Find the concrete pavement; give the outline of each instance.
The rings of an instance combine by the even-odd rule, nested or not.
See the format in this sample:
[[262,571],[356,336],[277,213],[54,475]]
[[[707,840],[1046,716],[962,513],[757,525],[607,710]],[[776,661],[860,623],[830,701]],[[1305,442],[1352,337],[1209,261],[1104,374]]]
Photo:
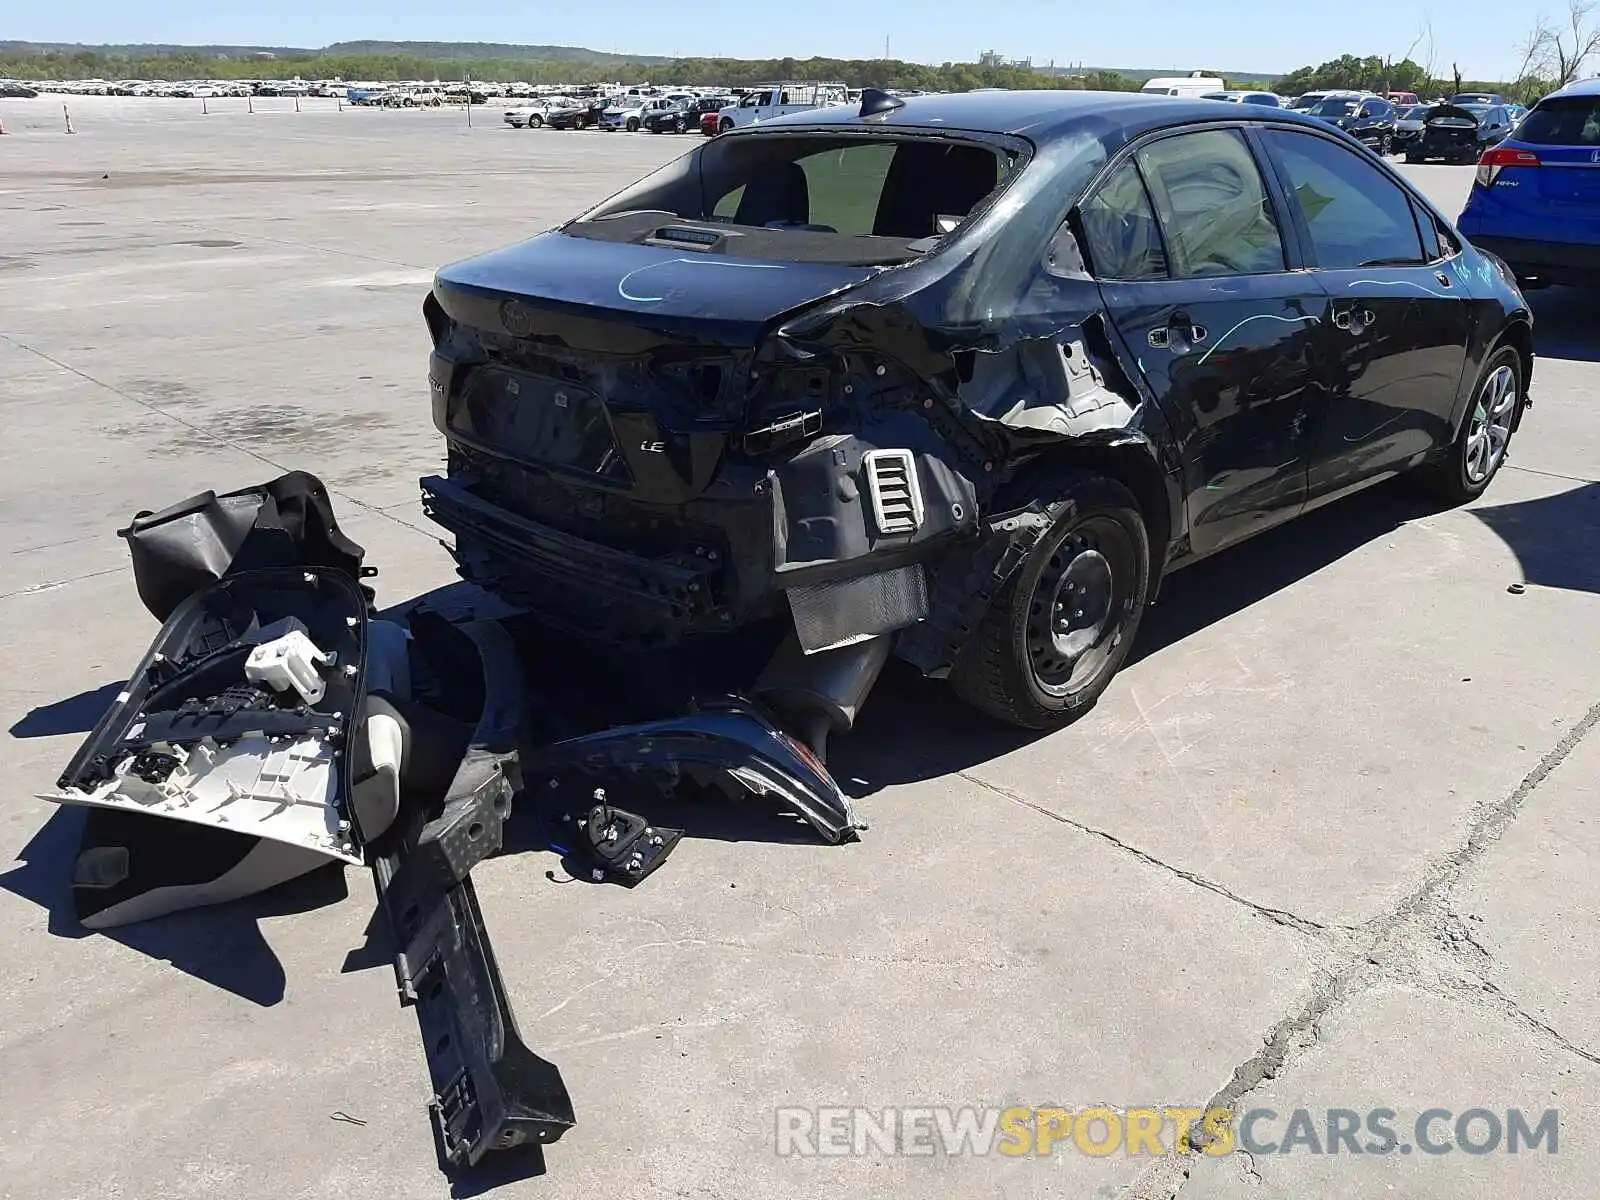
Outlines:
[[[550,854],[490,860],[474,874],[526,1041],[562,1067],[580,1124],[547,1153],[548,1175],[505,1183],[503,1195],[1189,1197],[1588,1196],[1600,1149],[1583,1116],[1600,1091],[1600,1018],[1590,937],[1600,846],[1585,809],[1600,762],[1600,438],[1592,418],[1600,340],[1582,296],[1541,294],[1535,400],[1506,468],[1480,503],[1437,513],[1393,484],[1331,507],[1172,578],[1125,672],[1084,721],[1042,740],[979,722],[936,685],[891,672],[836,762],[872,827],[859,845],[830,848],[759,817],[688,837],[665,868],[637,891],[572,886]],[[398,1007],[366,875],[328,873],[252,901],[93,936],[74,927],[67,884],[77,822],[31,795],[48,786],[153,635],[113,531],[138,509],[304,467],[324,478],[387,603],[450,583],[452,566],[416,505],[415,480],[442,459],[427,411],[421,301],[435,266],[546,228],[692,145],[691,138],[507,131],[494,110],[389,112],[266,104],[72,100],[75,136],[57,133],[58,101],[0,101],[0,417],[0,694],[6,791],[0,807],[0,1096],[0,1196],[446,1196],[428,1131],[426,1073],[413,1017]],[[1402,1133],[1423,1108],[1562,1110],[1559,1153],[1184,1156],[778,1157],[773,1110],[786,1106],[1208,1105],[1397,1111]],[[1469,170],[1407,167],[1450,212],[1460,208]]]

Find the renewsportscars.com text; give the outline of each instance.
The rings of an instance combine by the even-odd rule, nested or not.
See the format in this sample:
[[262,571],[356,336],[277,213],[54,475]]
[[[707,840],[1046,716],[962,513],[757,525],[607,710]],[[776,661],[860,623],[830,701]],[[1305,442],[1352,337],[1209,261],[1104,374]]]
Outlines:
[[1516,1108],[1427,1108],[1405,1116],[1391,1108],[1249,1109],[1163,1107],[1107,1108],[849,1107],[810,1108],[788,1107],[775,1110],[775,1151],[780,1156],[1044,1156],[1054,1154],[1155,1156],[1193,1152],[1222,1156],[1239,1147],[1254,1155],[1293,1154],[1333,1155],[1558,1153],[1560,1113],[1552,1108],[1535,1113]]

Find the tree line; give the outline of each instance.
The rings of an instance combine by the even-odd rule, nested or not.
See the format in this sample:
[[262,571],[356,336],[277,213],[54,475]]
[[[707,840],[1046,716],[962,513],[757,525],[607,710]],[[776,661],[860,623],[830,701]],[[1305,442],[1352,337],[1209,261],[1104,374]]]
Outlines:
[[889,59],[850,60],[827,58],[749,60],[721,58],[691,58],[660,62],[549,60],[428,56],[396,53],[364,54],[310,52],[265,59],[206,55],[185,51],[144,54],[109,54],[89,50],[0,55],[0,77],[45,80],[89,79],[142,80],[338,78],[348,80],[461,80],[553,84],[624,80],[630,83],[739,86],[780,79],[836,79],[852,86],[963,92],[980,88],[1139,91],[1142,81],[1116,72],[1099,71],[1080,76],[1053,74],[1024,67],[970,63],[925,64]]
[[[555,84],[625,79],[629,83],[739,86],[780,79],[828,79],[859,86],[951,92],[990,88],[1027,88],[1138,91],[1143,81],[1114,71],[1096,71],[1074,77],[1017,66],[949,62],[933,65],[888,59],[781,58],[764,60],[691,58],[652,62],[440,56],[412,53],[289,52],[270,59],[221,56],[187,50],[153,53],[112,53],[86,50],[0,54],[0,77],[46,80],[97,78],[149,80],[335,78],[350,80],[461,80]],[[1493,90],[1527,103],[1573,80],[1600,50],[1600,22],[1594,17],[1600,0],[1570,0],[1562,20],[1539,16],[1518,51],[1521,60],[1515,79],[1499,81],[1465,78],[1454,63],[1446,74],[1432,60],[1430,32],[1422,63],[1412,57],[1423,36],[1400,57],[1345,55],[1293,71],[1270,84],[1272,91],[1291,96],[1314,90],[1344,88],[1377,91],[1413,91],[1424,97],[1470,90]]]
[[[1305,66],[1275,81],[1274,90],[1287,95],[1338,88],[1377,91],[1412,91],[1425,98],[1468,91],[1492,91],[1528,105],[1580,78],[1600,51],[1600,0],[1566,0],[1566,8],[1557,18],[1540,11],[1522,40],[1515,47],[1518,65],[1510,79],[1501,81],[1466,78],[1458,63],[1450,62],[1447,74],[1435,60],[1433,30],[1426,23],[1400,57],[1342,55],[1315,67]],[[1421,63],[1411,56],[1421,52]]]

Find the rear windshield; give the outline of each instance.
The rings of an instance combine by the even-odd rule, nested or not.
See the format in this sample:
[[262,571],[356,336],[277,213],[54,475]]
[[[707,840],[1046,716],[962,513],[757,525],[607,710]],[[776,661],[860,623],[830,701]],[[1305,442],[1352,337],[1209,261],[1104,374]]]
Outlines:
[[1328,99],[1320,102],[1311,109],[1313,115],[1324,117],[1340,117],[1349,115],[1355,111],[1358,105],[1357,101],[1345,99]]
[[1575,96],[1570,98],[1547,99],[1536,106],[1523,120],[1515,133],[1519,142],[1543,145],[1585,146],[1600,146],[1600,96]]
[[902,262],[931,251],[1022,166],[1019,150],[947,138],[763,133],[725,136],[711,141],[565,227],[567,234],[613,241],[659,241],[665,224],[680,227],[667,240],[683,237],[682,225],[721,236],[703,246],[718,253],[781,260],[864,264]]

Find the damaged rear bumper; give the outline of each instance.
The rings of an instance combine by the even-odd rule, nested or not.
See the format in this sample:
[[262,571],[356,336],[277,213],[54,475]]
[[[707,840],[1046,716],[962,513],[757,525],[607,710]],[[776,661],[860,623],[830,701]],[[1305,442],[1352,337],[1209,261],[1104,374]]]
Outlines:
[[[820,437],[787,460],[767,468],[731,466],[706,493],[682,506],[662,506],[544,479],[536,469],[506,460],[452,460],[452,473],[420,480],[424,513],[455,536],[455,556],[463,576],[580,638],[635,647],[668,647],[696,634],[725,631],[789,611],[808,654],[906,628],[928,616],[927,571],[977,527],[974,485],[933,446],[917,450],[879,446],[859,435],[837,434]],[[594,510],[587,521],[568,516],[562,529],[530,515],[564,507]]]

